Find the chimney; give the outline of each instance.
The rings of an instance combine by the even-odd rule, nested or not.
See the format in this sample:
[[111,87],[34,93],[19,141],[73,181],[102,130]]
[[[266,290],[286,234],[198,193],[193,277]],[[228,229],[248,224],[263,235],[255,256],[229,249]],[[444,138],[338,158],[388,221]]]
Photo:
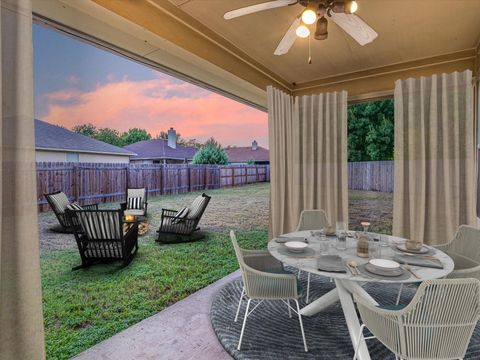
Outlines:
[[171,127],[168,131],[168,147],[175,149],[177,144],[177,138],[176,131]]
[[258,144],[256,140],[255,139],[252,143],[252,150],[257,150],[258,148]]

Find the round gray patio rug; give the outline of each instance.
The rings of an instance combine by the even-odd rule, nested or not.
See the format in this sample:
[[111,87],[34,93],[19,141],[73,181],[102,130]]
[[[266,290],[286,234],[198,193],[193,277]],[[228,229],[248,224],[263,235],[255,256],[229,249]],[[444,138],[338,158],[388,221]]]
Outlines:
[[[219,340],[228,353],[236,359],[248,360],[289,359],[295,360],[312,359],[351,359],[353,355],[353,348],[339,303],[312,317],[302,317],[309,353],[304,352],[298,317],[292,311],[292,319],[288,317],[286,305],[280,301],[263,302],[248,318],[241,350],[236,349],[241,329],[246,304],[245,300],[241,309],[238,322],[234,321],[237,306],[242,287],[241,279],[237,279],[228,284],[217,293],[213,301],[211,309],[211,320],[213,328]],[[394,285],[366,284],[365,289],[381,304],[394,304],[398,293],[398,286]],[[324,277],[311,275],[310,299],[315,299],[333,288],[334,284]],[[374,338],[373,340],[366,340],[372,359],[395,359],[394,355]],[[480,325],[477,325],[471,340],[465,359],[480,359]],[[401,303],[406,304],[414,294],[416,289],[413,285],[404,288]],[[302,273],[301,282],[306,290],[306,274]],[[305,299],[301,298],[300,307],[305,306]]]

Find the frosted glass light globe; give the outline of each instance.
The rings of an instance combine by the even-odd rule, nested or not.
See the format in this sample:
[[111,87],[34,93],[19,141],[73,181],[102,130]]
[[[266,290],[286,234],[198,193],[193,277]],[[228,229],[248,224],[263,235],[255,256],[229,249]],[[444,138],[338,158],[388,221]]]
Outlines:
[[305,10],[304,10],[301,17],[304,24],[310,25],[316,22],[317,16],[315,12],[311,9],[307,9]]
[[304,25],[300,25],[296,30],[296,35],[301,38],[305,38],[309,36],[310,34],[310,30]]

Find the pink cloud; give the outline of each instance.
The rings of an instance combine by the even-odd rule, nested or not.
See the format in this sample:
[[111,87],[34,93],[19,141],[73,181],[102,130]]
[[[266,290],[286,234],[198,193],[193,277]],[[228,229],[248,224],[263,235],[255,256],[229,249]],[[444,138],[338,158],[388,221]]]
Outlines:
[[91,122],[98,127],[109,127],[124,131],[132,127],[146,128],[153,136],[173,126],[185,138],[195,138],[201,141],[213,136],[224,145],[249,145],[254,138],[263,146],[268,146],[268,126],[266,113],[185,82],[173,81],[164,77],[158,77],[150,80],[132,81],[125,77],[120,81],[97,85],[95,89],[85,92],[68,89],[46,94],[47,110],[42,119],[71,128],[75,125]]

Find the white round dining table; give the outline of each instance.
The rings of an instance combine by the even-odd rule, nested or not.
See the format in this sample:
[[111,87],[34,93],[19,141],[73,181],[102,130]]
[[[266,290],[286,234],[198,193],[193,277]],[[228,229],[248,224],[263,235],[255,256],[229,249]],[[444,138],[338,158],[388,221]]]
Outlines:
[[[359,340],[360,323],[355,308],[353,298],[354,294],[368,301],[375,306],[380,305],[363,289],[362,284],[372,282],[387,284],[398,283],[413,283],[433,279],[442,278],[449,274],[454,268],[453,260],[445,253],[437,249],[431,250],[433,256],[441,262],[443,269],[409,265],[410,269],[418,278],[411,274],[406,280],[403,276],[401,280],[394,277],[387,279],[383,277],[381,279],[362,273],[355,275],[345,267],[346,273],[320,271],[322,257],[320,250],[320,239],[313,237],[309,231],[299,231],[281,235],[282,242],[277,242],[277,238],[272,239],[268,245],[268,249],[272,256],[287,265],[298,268],[303,271],[331,278],[335,283],[335,288],[301,309],[301,314],[305,316],[311,316],[320,312],[329,306],[339,301],[341,305],[353,347],[359,346],[358,359],[363,360],[369,360],[370,356],[364,339]],[[338,255],[344,263],[354,260],[359,266],[368,262],[369,258],[361,258],[356,255],[357,241],[352,237],[347,237],[346,250],[336,250],[336,236],[328,237],[329,242],[329,255]],[[298,253],[289,253],[284,245],[285,238],[307,239],[309,251],[305,251],[305,257]],[[392,258],[395,254],[394,246],[407,240],[398,237],[382,235],[387,237],[388,246],[379,246],[379,258]],[[372,238],[379,238],[380,234],[368,233]]]

